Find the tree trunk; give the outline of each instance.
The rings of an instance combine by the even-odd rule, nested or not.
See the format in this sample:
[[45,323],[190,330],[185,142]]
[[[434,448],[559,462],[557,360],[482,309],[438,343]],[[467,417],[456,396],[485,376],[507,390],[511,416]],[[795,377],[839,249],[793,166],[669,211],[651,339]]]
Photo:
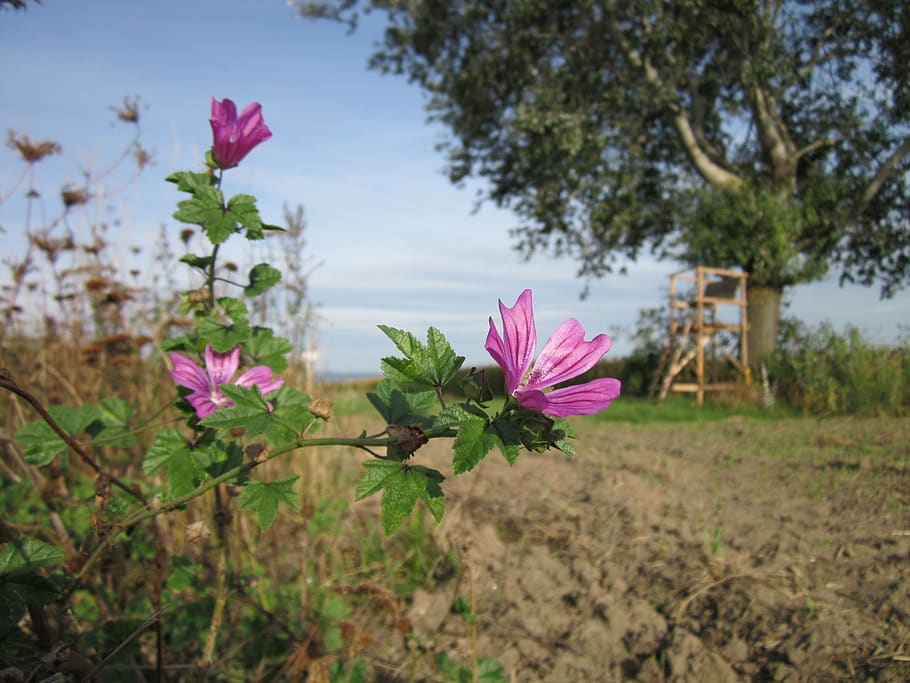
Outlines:
[[776,287],[754,286],[747,289],[747,311],[749,327],[747,337],[749,364],[756,369],[763,356],[772,353],[776,350],[782,293],[782,288]]

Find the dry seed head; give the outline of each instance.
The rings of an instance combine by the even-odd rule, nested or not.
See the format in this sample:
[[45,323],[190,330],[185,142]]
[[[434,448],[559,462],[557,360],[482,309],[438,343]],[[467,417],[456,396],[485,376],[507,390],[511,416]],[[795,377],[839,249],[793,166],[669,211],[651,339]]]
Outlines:
[[62,152],[62,148],[59,143],[52,141],[48,141],[32,142],[26,134],[16,134],[11,128],[8,132],[8,145],[18,151],[24,160],[28,163],[34,163],[49,155],[58,154]]
[[189,291],[186,293],[187,301],[192,304],[206,303],[209,299],[209,293],[207,289],[203,288]]
[[72,186],[66,185],[61,191],[61,195],[64,205],[67,209],[73,206],[81,205],[87,203],[92,197],[91,193],[86,188],[72,188]]
[[322,399],[315,399],[310,403],[309,410],[315,417],[327,421],[330,419],[333,407],[333,403]]
[[119,107],[115,106],[110,107],[120,121],[131,123],[138,123],[139,119],[139,97],[137,96],[131,98],[124,96],[122,99],[122,103]]
[[135,146],[133,154],[138,170],[142,170],[153,162],[153,156],[151,152],[147,150],[137,143]]
[[84,284],[86,290],[92,292],[101,291],[107,287],[112,283],[104,277],[97,276],[99,277],[91,277],[86,280]]

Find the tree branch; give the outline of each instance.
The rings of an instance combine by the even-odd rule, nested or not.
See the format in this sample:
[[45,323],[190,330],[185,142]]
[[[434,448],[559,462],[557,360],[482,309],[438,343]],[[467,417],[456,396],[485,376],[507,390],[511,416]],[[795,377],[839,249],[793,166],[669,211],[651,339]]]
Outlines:
[[860,206],[860,211],[864,210],[880,190],[885,181],[892,175],[897,167],[910,153],[910,138],[907,138],[883,163],[876,173],[867,185],[863,193]]
[[651,62],[636,50],[630,47],[628,43],[618,32],[614,31],[614,35],[631,63],[643,71],[645,78],[649,84],[664,92],[668,100],[667,107],[686,154],[697,171],[708,183],[716,187],[738,188],[742,183],[742,178],[714,162],[699,143],[698,138],[684,109],[675,99]]

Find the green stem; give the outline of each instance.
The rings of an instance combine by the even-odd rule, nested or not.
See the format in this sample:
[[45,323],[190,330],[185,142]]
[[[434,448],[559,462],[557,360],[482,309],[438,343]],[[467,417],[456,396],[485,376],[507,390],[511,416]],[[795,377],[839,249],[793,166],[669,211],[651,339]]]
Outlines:
[[227,601],[228,536],[227,529],[229,522],[229,514],[225,506],[220,487],[215,489],[216,506],[215,517],[218,537],[218,558],[216,570],[216,588],[215,603],[206,644],[201,663],[203,667],[210,667],[214,660],[214,655],[218,636],[223,620],[224,609]]
[[[157,499],[137,510],[117,525],[120,530],[112,530],[94,550],[74,578],[72,584],[62,597],[64,601],[76,590],[89,571],[101,557],[105,549],[113,544],[120,532],[158,515],[184,506],[194,499],[218,486],[254,469],[260,465],[286,453],[302,448],[332,446],[346,446],[365,449],[395,446],[399,439],[390,437],[325,437],[323,438],[302,438],[269,452],[263,457],[235,467],[205,482],[191,492],[172,500],[162,503]],[[429,428],[425,433],[428,439],[453,437],[457,435],[457,430],[451,427]]]

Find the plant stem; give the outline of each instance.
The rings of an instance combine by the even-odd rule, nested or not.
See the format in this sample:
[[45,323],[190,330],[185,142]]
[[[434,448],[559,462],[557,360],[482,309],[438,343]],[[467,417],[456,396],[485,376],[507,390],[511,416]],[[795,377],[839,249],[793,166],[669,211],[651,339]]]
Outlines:
[[220,487],[215,487],[216,506],[215,517],[218,536],[218,560],[216,570],[216,594],[214,608],[208,636],[200,665],[207,667],[213,663],[218,634],[222,625],[224,609],[227,601],[228,542],[226,528],[229,523],[229,514],[224,505]]
[[[295,450],[310,447],[335,446],[346,446],[368,449],[372,447],[380,448],[396,445],[398,440],[392,437],[326,437],[322,438],[300,438],[289,444],[275,449],[259,459],[237,466],[209,480],[187,494],[163,503],[157,499],[137,510],[117,524],[121,531],[161,514],[181,507],[212,489],[237,477],[276,457]],[[72,584],[60,599],[65,601],[78,587],[88,572],[101,557],[105,549],[113,543],[119,534],[118,530],[112,530],[92,552],[78,573],[74,576]],[[450,427],[435,429],[428,429],[425,433],[428,439],[454,437],[458,431]]]

